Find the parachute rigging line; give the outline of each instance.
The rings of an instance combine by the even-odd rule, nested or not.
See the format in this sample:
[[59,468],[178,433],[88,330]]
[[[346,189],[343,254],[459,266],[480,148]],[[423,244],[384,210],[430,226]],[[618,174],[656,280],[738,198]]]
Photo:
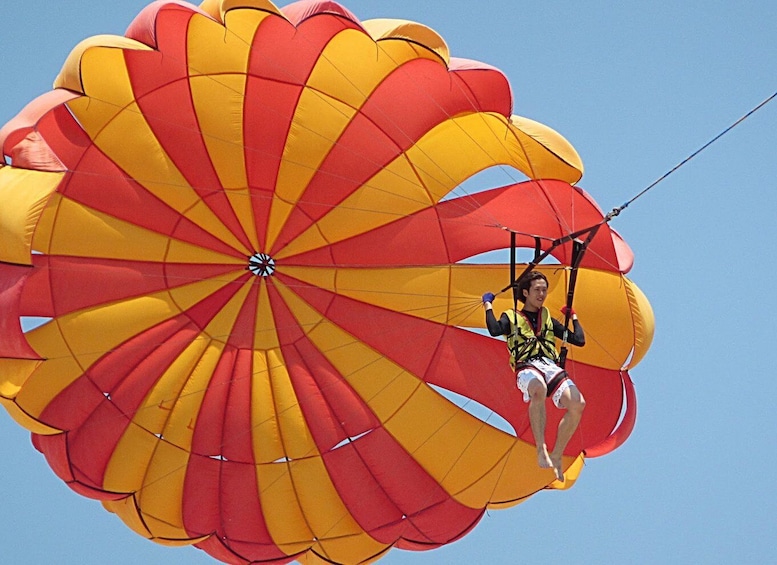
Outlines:
[[[568,350],[567,346],[572,305],[577,279],[578,268],[589,245],[602,225],[612,218],[608,215],[603,221],[591,227],[580,230],[566,236],[553,240],[548,250],[541,252],[541,241],[539,237],[535,237],[535,247],[533,260],[526,265],[520,276],[516,278],[516,232],[510,230],[510,284],[502,289],[500,293],[512,288],[513,300],[513,309],[517,316],[518,308],[518,282],[531,272],[534,268],[552,253],[557,247],[571,241],[573,245],[572,260],[570,265],[571,273],[567,288],[567,293],[564,326],[564,331],[558,364],[563,369],[565,365]],[[579,238],[586,236],[584,241]]]
[[[566,243],[573,242],[583,236],[588,236],[586,244],[590,241],[601,226],[609,221],[609,217],[605,217],[602,222],[590,227],[585,228],[555,239],[551,241],[550,247],[546,251],[541,251],[540,238],[535,236],[535,252],[532,261],[527,264],[520,276],[515,277],[515,234],[518,233],[505,227],[500,228],[511,232],[511,280],[509,285],[501,289],[500,293],[505,292],[511,288],[515,288],[515,284],[526,275],[551,254],[558,247]],[[516,299],[518,294],[513,294]]]
[[687,163],[753,114],[777,97],[777,91],[769,96],[725,129],[664,174],[622,205],[613,209],[605,218],[607,221],[616,216],[636,200],[641,197],[677,170]]
[[574,232],[562,238],[552,240],[550,247],[547,251],[539,253],[540,241],[539,236],[534,236],[536,245],[534,259],[529,263],[519,278],[515,278],[514,263],[515,249],[515,234],[528,235],[511,229],[505,226],[496,226],[511,233],[511,284],[499,292],[504,292],[514,285],[516,281],[523,277],[554,251],[558,246],[568,242],[577,240],[581,236],[592,233],[591,239],[600,226],[611,221],[630,205],[714,143],[760,109],[777,97],[777,91],[769,96],[733,123],[668,171],[630,199],[620,206],[614,208],[606,214],[600,223]]
[[[518,287],[517,283],[553,252],[557,247],[571,241],[573,246],[570,280],[568,284],[564,326],[565,330],[560,355],[560,366],[564,368],[567,352],[568,327],[577,277],[578,267],[588,246],[602,225],[608,223],[630,205],[714,143],[749,117],[777,97],[777,91],[769,96],[729,126],[622,205],[615,208],[605,215],[601,222],[593,226],[576,231],[563,237],[553,240],[549,248],[541,253],[541,239],[537,236],[533,236],[535,240],[534,258],[526,266],[520,276],[516,278],[516,236],[517,232],[506,227],[499,226],[511,234],[510,251],[510,284],[502,289],[500,293],[512,288],[514,312],[518,310]],[[578,239],[587,234],[585,241]]]
[[564,330],[559,357],[559,366],[564,370],[568,349],[569,322],[571,321],[573,299],[577,280],[578,268],[588,246],[597,233],[602,224],[599,224],[591,229],[586,240],[581,242],[578,238],[573,241],[573,249],[571,271],[567,289],[566,308],[564,312]]

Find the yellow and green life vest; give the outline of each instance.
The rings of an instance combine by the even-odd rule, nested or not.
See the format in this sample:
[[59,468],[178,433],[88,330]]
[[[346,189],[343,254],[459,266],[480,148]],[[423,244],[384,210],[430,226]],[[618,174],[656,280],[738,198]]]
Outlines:
[[533,328],[527,317],[523,313],[512,310],[506,311],[511,327],[510,334],[507,338],[507,346],[510,353],[510,363],[513,368],[518,364],[535,357],[546,357],[554,361],[558,361],[558,354],[556,349],[552,318],[548,309],[543,306],[538,316],[538,328]]

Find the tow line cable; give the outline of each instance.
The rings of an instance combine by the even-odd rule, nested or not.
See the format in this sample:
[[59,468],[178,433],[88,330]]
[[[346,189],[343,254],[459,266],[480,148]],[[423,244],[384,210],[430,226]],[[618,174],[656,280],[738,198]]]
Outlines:
[[[562,369],[566,361],[568,329],[571,314],[578,268],[588,246],[602,225],[608,223],[635,201],[644,195],[745,120],[777,97],[777,91],[757,105],[733,123],[630,199],[620,206],[614,208],[596,225],[577,231],[561,238],[553,240],[547,250],[541,251],[541,237],[534,236],[535,244],[534,257],[526,266],[521,275],[516,278],[516,231],[503,227],[511,233],[510,274],[510,284],[501,290],[500,293],[512,289],[513,293],[514,311],[517,312],[518,292],[518,282],[530,272],[559,246],[569,242],[573,242],[573,248],[570,279],[567,291],[564,326],[565,331],[560,354],[559,365]],[[585,240],[581,240],[581,236],[586,236]]]

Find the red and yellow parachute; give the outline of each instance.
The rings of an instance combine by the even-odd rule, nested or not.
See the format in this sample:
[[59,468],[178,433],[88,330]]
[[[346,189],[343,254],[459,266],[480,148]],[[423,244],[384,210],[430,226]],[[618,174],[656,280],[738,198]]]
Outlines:
[[[85,40],[72,51],[51,92],[37,99],[0,131],[5,164],[0,171],[0,402],[27,429],[55,472],[75,491],[96,499],[141,535],[163,544],[193,544],[226,563],[363,562],[376,559],[391,548],[428,549],[453,541],[475,526],[487,508],[514,505],[540,490],[571,486],[586,455],[604,454],[623,441],[633,426],[635,399],[627,370],[643,358],[652,337],[653,319],[648,301],[627,277],[632,252],[606,225],[597,233],[581,265],[575,302],[589,345],[572,353],[567,367],[589,404],[564,461],[568,482],[555,483],[552,471],[538,468],[526,411],[509,368],[504,343],[471,330],[485,325],[479,295],[508,283],[506,266],[468,262],[473,256],[507,247],[510,229],[530,249],[604,220],[601,210],[584,191],[571,185],[582,177],[582,162],[567,141],[546,126],[514,115],[507,77],[489,65],[450,57],[445,41],[428,26],[397,20],[361,21],[335,1],[302,1],[280,9],[267,0],[207,0],[198,8],[179,1],[155,1],[136,18],[124,37],[100,36]],[[460,192],[462,183],[482,170],[501,165],[530,179],[472,194]],[[563,305],[571,247],[565,244],[554,251],[555,264],[542,266],[551,281],[550,308]],[[509,423],[507,432],[467,412],[466,402],[485,407]],[[549,411],[550,444],[559,411]],[[509,298],[498,298],[496,308],[510,308]]]

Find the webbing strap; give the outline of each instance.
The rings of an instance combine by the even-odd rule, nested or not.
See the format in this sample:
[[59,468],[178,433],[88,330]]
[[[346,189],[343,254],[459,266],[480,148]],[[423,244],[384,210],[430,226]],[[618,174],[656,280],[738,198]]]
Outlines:
[[563,371],[554,377],[553,377],[547,385],[547,393],[546,397],[550,398],[555,391],[556,391],[563,381],[569,378],[566,371]]
[[585,241],[582,242],[576,238],[573,242],[573,254],[571,268],[570,279],[568,284],[563,336],[559,356],[559,366],[564,369],[568,351],[567,342],[568,344],[569,326],[579,266],[586,251],[590,243],[597,233],[602,224],[598,224],[591,229]]

